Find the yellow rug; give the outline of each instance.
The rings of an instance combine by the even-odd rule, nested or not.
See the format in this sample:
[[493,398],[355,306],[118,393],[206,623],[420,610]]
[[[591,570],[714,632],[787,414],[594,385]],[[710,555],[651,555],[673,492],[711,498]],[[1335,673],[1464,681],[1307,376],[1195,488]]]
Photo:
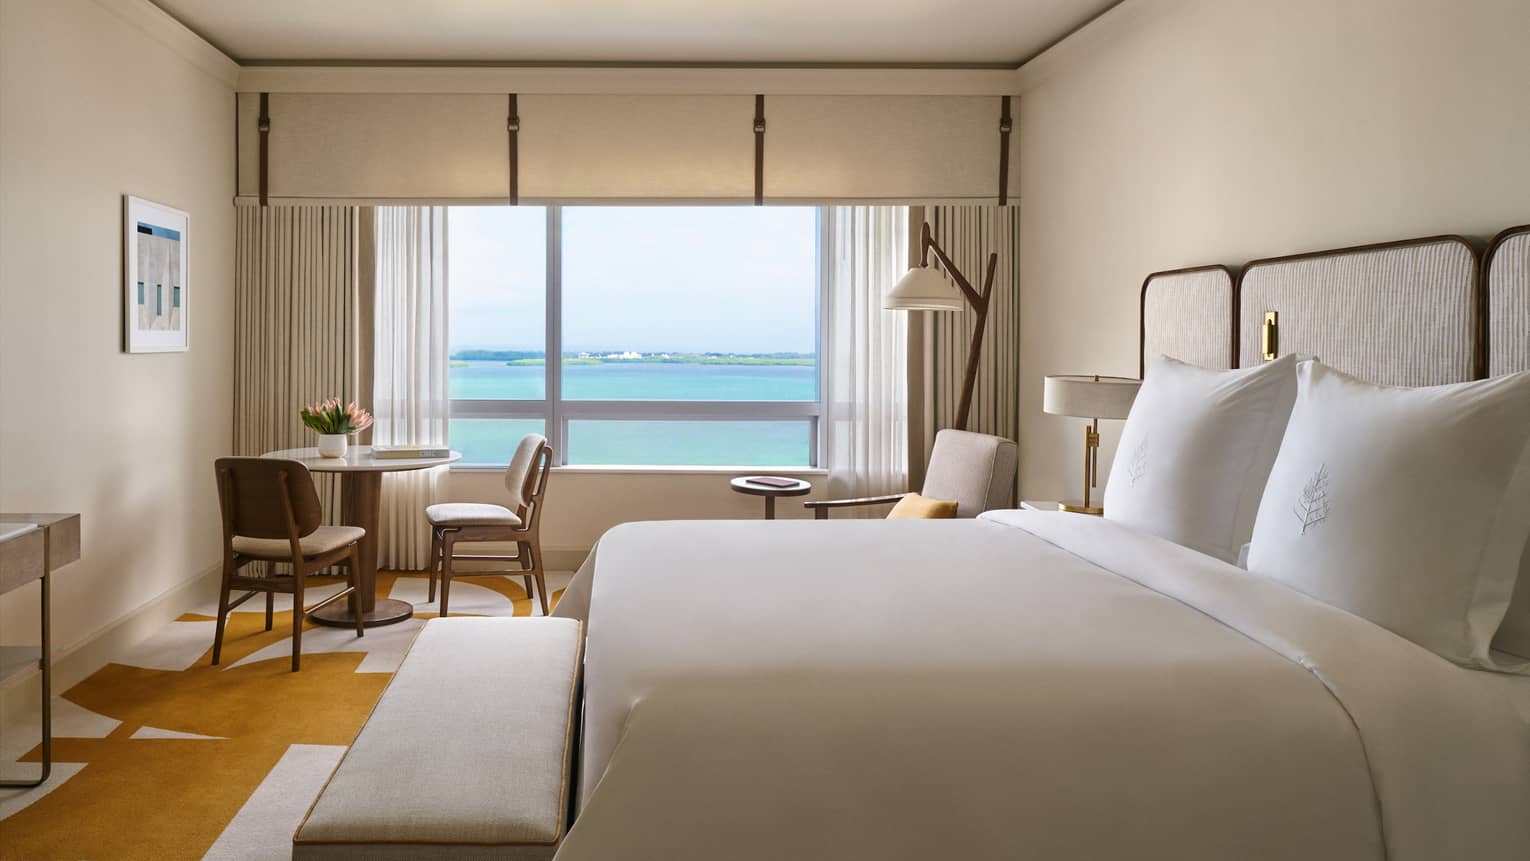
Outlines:
[[[288,858],[292,828],[363,723],[423,621],[436,616],[437,604],[427,604],[424,576],[379,574],[378,594],[414,602],[416,617],[398,625],[371,629],[359,640],[352,630],[305,625],[302,671],[290,673],[291,605],[279,608],[272,632],[264,631],[264,603],[258,596],[230,615],[221,665],[210,666],[214,608],[182,616],[165,631],[55,698],[54,776],[40,789],[0,794],[0,859],[109,859]],[[541,612],[516,579],[495,576],[453,580],[452,615],[531,615]],[[38,762],[40,747],[20,755],[19,762]],[[323,594],[310,589],[308,604]]]

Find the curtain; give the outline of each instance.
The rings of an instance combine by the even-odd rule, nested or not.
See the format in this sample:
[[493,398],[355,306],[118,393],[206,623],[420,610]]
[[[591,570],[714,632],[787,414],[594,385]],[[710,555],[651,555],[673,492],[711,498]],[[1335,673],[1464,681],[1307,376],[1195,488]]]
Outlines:
[[[1019,210],[1015,207],[967,206],[923,207],[923,220],[930,225],[933,237],[976,288],[981,289],[981,280],[989,253],[999,254],[968,429],[1018,440],[1019,416]],[[922,330],[912,340],[922,354],[912,356],[912,373],[918,380],[911,419],[916,450],[914,480],[921,480],[936,430],[953,425],[960,394],[963,369],[977,314],[965,306],[961,312],[919,314]]]
[[[330,397],[363,401],[365,368],[369,346],[358,335],[363,307],[357,276],[357,210],[341,206],[239,208],[236,221],[234,454],[254,457],[269,451],[315,445],[315,435],[301,424],[297,413],[302,405]],[[338,522],[338,478],[333,474],[314,474],[329,524]]]
[[[446,212],[444,207],[380,207],[375,210],[375,278],[372,401],[375,420],[372,439],[375,445],[446,445],[449,412],[446,250]],[[430,534],[425,508],[439,499],[446,474],[445,466],[424,471],[385,473],[382,488],[378,566],[399,569],[421,570],[427,566]]]
[[827,487],[830,498],[847,498],[899,492],[908,490],[906,314],[882,309],[883,295],[907,269],[908,210],[903,207],[830,207],[826,257],[829,282],[822,312],[827,323],[824,356],[826,367],[824,458],[829,471]]

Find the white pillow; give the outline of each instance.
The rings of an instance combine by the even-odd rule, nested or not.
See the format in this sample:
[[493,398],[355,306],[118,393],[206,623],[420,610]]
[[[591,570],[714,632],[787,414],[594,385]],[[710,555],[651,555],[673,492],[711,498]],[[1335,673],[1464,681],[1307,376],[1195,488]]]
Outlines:
[[1104,495],[1104,517],[1233,563],[1238,559],[1241,546],[1249,540],[1263,487],[1275,458],[1296,394],[1295,358],[1290,356],[1249,369],[1226,371],[1206,370],[1163,356],[1151,364],[1126,422]]
[[1489,655],[1489,645],[1505,615],[1530,529],[1530,372],[1478,382],[1413,389],[1373,386],[1315,362],[1300,365],[1300,392],[1260,507],[1248,560],[1252,574],[1268,577],[1374,622],[1450,660],[1469,666],[1500,669]]
[[1492,643],[1492,648],[1520,658],[1530,659],[1530,543],[1527,543],[1522,553],[1518,577],[1506,615]]

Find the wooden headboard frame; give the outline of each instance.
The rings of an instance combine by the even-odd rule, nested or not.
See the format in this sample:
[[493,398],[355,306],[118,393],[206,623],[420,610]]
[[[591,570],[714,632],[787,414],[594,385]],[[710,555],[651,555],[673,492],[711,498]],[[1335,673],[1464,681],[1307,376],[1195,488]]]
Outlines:
[[1147,344],[1147,312],[1150,289],[1156,285],[1161,289],[1172,287],[1179,276],[1191,276],[1219,272],[1225,275],[1227,281],[1228,295],[1226,300],[1230,323],[1228,334],[1229,344],[1229,368],[1237,368],[1238,352],[1238,305],[1236,285],[1237,277],[1233,269],[1225,265],[1216,264],[1175,269],[1152,273],[1143,281],[1139,301],[1139,378],[1145,376]]
[[[1491,325],[1494,306],[1501,308],[1500,301],[1507,302],[1509,298],[1492,293],[1495,260],[1499,251],[1509,240],[1530,234],[1530,224],[1509,228],[1499,233],[1492,241],[1482,259],[1480,282],[1483,293],[1482,311],[1479,321],[1479,341],[1483,358],[1483,376],[1493,373],[1495,363],[1495,348],[1501,351],[1510,348],[1506,345],[1495,344],[1492,338]],[[1530,282],[1514,285],[1526,294],[1525,302],[1530,302]],[[1530,340],[1530,332],[1526,332],[1525,337]],[[1516,367],[1511,370],[1530,370]]]
[[[1330,250],[1268,258],[1252,261],[1241,270],[1237,287],[1240,324],[1245,317],[1243,306],[1249,299],[1249,279],[1260,275],[1263,270],[1269,267],[1346,257],[1361,257],[1376,252],[1415,248],[1422,250],[1446,244],[1459,246],[1468,256],[1465,276],[1471,280],[1467,287],[1472,305],[1467,323],[1470,354],[1467,360],[1469,368],[1463,372],[1466,378],[1481,378],[1486,372],[1486,352],[1482,338],[1487,310],[1485,283],[1476,250],[1468,240],[1455,234],[1362,245]],[[1244,332],[1240,342],[1246,338],[1261,338],[1261,332]],[[1283,344],[1277,344],[1277,352],[1289,352]],[[1256,309],[1252,312],[1262,316],[1264,309]],[[1247,354],[1240,343],[1240,357]],[[1443,285],[1451,288],[1457,282]],[[1277,322],[1277,335],[1280,330]]]

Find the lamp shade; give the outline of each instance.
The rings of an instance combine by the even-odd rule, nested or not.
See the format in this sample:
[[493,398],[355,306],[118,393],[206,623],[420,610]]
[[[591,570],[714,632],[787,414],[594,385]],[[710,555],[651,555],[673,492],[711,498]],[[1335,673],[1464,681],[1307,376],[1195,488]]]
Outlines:
[[1141,384],[1139,379],[1093,375],[1059,375],[1044,377],[1043,411],[1048,414],[1095,419],[1126,419]]
[[952,311],[959,310],[966,305],[965,298],[957,288],[931,267],[919,266],[910,269],[885,296],[883,308],[889,310],[911,310]]

